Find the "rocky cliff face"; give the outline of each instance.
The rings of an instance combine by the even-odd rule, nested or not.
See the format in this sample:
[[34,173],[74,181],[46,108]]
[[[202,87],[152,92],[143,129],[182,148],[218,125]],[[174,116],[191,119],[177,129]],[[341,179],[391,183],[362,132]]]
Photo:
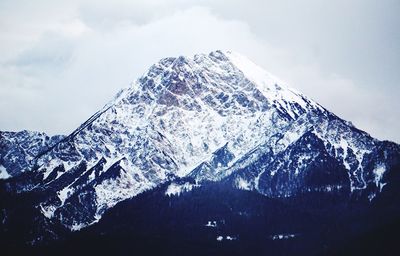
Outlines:
[[65,137],[61,135],[49,136],[41,132],[25,131],[27,130],[19,132],[0,132],[0,178],[8,178],[19,174],[31,168],[33,163],[35,162],[35,157],[49,149]]

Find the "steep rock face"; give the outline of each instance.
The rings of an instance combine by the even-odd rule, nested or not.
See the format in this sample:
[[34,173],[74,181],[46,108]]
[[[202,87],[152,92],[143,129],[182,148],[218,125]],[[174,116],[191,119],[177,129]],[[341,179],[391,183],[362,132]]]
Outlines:
[[0,178],[8,178],[19,174],[30,168],[33,161],[39,154],[47,150],[64,138],[63,135],[49,136],[41,132],[25,131],[27,130],[19,132],[0,132]]
[[380,192],[387,182],[385,175],[398,165],[400,152],[398,145],[378,141],[328,111],[302,94],[295,91],[242,56],[236,53],[216,51],[209,54],[200,54],[193,57],[166,58],[153,65],[145,74],[129,87],[121,91],[118,95],[71,134],[53,146],[37,155],[33,171],[5,182],[5,189],[11,193],[40,193],[40,198],[33,203],[48,219],[57,221],[72,230],[78,230],[99,220],[104,212],[119,202],[137,195],[169,181],[180,180],[168,187],[167,195],[180,194],[210,181],[227,181],[235,188],[255,191],[269,197],[288,197],[307,192],[336,193],[348,194],[357,193],[371,200]]

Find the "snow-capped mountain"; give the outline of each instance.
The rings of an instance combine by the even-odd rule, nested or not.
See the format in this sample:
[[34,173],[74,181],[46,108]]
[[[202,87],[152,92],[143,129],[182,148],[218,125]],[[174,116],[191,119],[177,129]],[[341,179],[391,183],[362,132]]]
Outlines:
[[[221,182],[235,189],[252,191],[270,198],[286,198],[312,192],[359,196],[361,200],[372,201],[390,181],[387,176],[398,168],[400,161],[400,146],[394,143],[379,141],[338,117],[304,95],[291,88],[241,55],[233,52],[216,51],[209,54],[200,54],[190,57],[165,58],[155,64],[138,80],[119,92],[117,96],[66,138],[59,137],[36,140],[21,139],[27,143],[20,147],[8,146],[1,153],[3,164],[9,173],[23,174],[5,181],[4,189],[8,193],[40,195],[31,202],[46,220],[58,222],[71,230],[79,230],[100,220],[103,214],[118,203],[166,184],[165,195],[169,197],[187,192],[209,182]],[[13,164],[14,151],[25,148],[32,147],[23,157],[27,160],[21,164]]]

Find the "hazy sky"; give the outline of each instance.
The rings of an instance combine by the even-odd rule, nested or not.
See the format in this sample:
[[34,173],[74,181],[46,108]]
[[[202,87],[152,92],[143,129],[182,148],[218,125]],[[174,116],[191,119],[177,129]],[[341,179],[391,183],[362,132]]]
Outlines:
[[162,57],[206,53],[217,49],[232,50],[242,53],[258,64],[343,118],[352,122],[375,137],[400,142],[400,1],[339,0],[331,1],[265,1],[190,0],[160,1],[34,1],[0,0],[0,130],[19,130],[26,129],[44,131],[53,134],[68,134],[112,98],[116,92],[138,78],[153,63]]

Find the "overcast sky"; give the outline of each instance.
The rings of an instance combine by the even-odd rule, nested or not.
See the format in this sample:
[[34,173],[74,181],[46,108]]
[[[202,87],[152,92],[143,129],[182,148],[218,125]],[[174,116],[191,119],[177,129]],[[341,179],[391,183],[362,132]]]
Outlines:
[[331,1],[265,1],[190,0],[156,1],[34,1],[0,0],[0,130],[19,130],[26,129],[44,131],[50,134],[68,134],[111,99],[116,92],[138,78],[153,63],[164,57],[205,53],[218,49],[236,51],[241,53],[341,117],[352,122],[375,137],[400,142],[400,1],[339,0]]

